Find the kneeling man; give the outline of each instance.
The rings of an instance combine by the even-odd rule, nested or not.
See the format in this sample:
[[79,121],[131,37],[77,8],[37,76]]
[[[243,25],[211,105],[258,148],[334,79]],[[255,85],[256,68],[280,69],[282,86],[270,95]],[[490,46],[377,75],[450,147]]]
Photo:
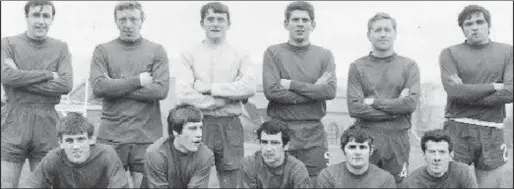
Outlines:
[[214,153],[202,143],[202,122],[203,116],[200,110],[191,105],[185,104],[181,104],[170,111],[167,119],[168,125],[168,136],[164,136],[148,147],[144,163],[144,174],[141,188],[207,188],[211,169],[214,165]]
[[478,186],[477,182],[468,165],[456,161],[452,161],[454,144],[453,140],[448,132],[444,130],[437,129],[425,133],[421,140],[421,147],[425,157],[426,165],[419,168],[409,175],[405,181],[399,186],[407,188],[477,188]]
[[359,127],[353,126],[344,131],[341,140],[341,148],[346,157],[346,161],[332,165],[322,170],[319,175],[317,181],[318,188],[396,188],[396,183],[394,177],[388,172],[369,162],[369,158],[373,151],[373,138],[364,130]]
[[45,156],[27,181],[29,188],[128,188],[128,181],[121,162],[115,151],[111,146],[102,144],[94,144],[93,135],[95,126],[79,113],[71,112],[61,120],[57,127],[58,131],[58,142],[60,147],[51,151]]
[[290,137],[288,133],[285,129],[287,128],[285,124],[275,120],[274,120],[263,123],[257,131],[257,136],[260,142],[260,150],[251,155],[244,158],[242,166],[242,180],[240,184],[240,188],[310,188],[310,178],[307,169],[303,163],[294,157],[287,154],[284,150],[287,150]]

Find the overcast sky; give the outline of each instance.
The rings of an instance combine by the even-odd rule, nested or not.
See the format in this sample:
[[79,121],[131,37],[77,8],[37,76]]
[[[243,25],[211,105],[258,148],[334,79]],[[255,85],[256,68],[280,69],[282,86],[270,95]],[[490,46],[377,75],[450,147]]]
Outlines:
[[[317,26],[311,37],[312,43],[328,48],[334,53],[338,77],[346,77],[349,64],[356,59],[367,54],[370,50],[370,44],[366,37],[367,20],[377,12],[385,12],[396,18],[398,23],[398,34],[395,48],[398,54],[412,58],[417,62],[421,70],[422,82],[432,81],[439,82],[438,56],[441,50],[448,46],[463,42],[465,38],[457,24],[457,14],[468,4],[478,4],[488,8],[492,15],[491,40],[512,44],[513,38],[513,10],[511,1],[493,2],[474,1],[470,2],[463,1],[449,2],[436,1],[394,2],[385,1],[375,2],[367,1],[363,2],[333,1],[324,2],[314,1]],[[114,1],[103,2],[99,1],[55,1],[56,16],[49,35],[67,42],[74,57],[75,82],[87,77],[92,51],[96,45],[115,38],[119,35],[113,19]],[[228,5],[231,12],[232,27],[228,32],[228,42],[250,52],[256,66],[261,70],[263,52],[270,45],[287,41],[287,31],[283,28],[284,10],[289,1],[272,2],[268,1],[251,1],[241,2],[229,1],[224,3]],[[170,57],[176,59],[182,49],[198,43],[204,38],[204,33],[200,26],[200,8],[206,1],[186,2],[143,1],[142,4],[147,18],[143,25],[142,34],[145,38],[163,44]],[[1,1],[1,37],[15,35],[27,30],[23,11],[24,1]]]

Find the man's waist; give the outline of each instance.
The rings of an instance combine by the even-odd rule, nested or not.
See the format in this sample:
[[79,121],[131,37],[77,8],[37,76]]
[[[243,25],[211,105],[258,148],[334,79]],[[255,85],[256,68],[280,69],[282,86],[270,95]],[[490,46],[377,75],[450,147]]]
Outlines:
[[462,123],[477,125],[479,126],[492,127],[500,129],[504,127],[503,123],[492,122],[469,118],[445,118],[447,119]]

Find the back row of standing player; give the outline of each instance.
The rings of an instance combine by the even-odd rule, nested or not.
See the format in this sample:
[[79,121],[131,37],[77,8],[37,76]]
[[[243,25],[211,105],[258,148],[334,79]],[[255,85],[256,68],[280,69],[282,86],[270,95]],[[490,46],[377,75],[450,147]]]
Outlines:
[[[444,128],[452,133],[456,139],[455,160],[475,165],[478,183],[484,187],[493,187],[495,178],[502,176],[507,158],[507,149],[503,139],[502,123],[505,116],[504,104],[512,102],[512,46],[489,40],[491,21],[490,13],[481,6],[473,5],[466,7],[458,16],[458,24],[466,38],[465,42],[444,49],[440,56],[441,80],[448,95]],[[167,97],[170,77],[167,54],[163,46],[143,38],[139,32],[146,17],[139,2],[120,2],[115,6],[114,17],[120,33],[119,38],[99,45],[94,49],[89,80],[95,96],[104,97],[98,142],[113,146],[121,160],[124,168],[130,171],[135,188],[141,183],[146,148],[163,135],[159,101]],[[56,127],[58,117],[55,107],[61,95],[69,93],[72,88],[71,56],[66,43],[46,36],[55,15],[55,8],[50,1],[28,1],[25,7],[28,30],[22,34],[2,39],[2,82],[6,96],[2,111],[2,187],[17,187],[23,162],[28,158],[32,171],[46,153],[57,146]],[[205,31],[206,37],[201,43],[180,53],[181,64],[177,68],[177,83],[175,91],[180,102],[191,104],[202,110],[204,117],[202,142],[213,151],[220,186],[230,188],[237,186],[239,171],[244,152],[243,141],[243,128],[238,116],[242,114],[242,105],[255,94],[256,84],[250,57],[227,42],[225,35],[231,24],[229,9],[223,3],[215,2],[202,6],[200,24]],[[284,27],[289,33],[289,41],[268,47],[264,53],[263,72],[264,94],[269,101],[267,112],[269,118],[286,124],[291,137],[288,153],[304,163],[311,178],[315,178],[319,172],[331,163],[321,118],[326,115],[326,100],[335,99],[337,82],[333,55],[330,50],[311,44],[309,38],[316,25],[313,5],[306,2],[293,2],[286,7]],[[375,140],[375,152],[370,161],[392,174],[398,183],[407,176],[410,149],[408,130],[411,126],[411,115],[417,106],[420,90],[419,69],[414,60],[398,55],[393,48],[396,35],[396,20],[385,13],[377,13],[368,21],[368,37],[373,49],[370,53],[352,63],[349,70],[347,96],[350,116],[356,118],[355,125],[368,131]]]

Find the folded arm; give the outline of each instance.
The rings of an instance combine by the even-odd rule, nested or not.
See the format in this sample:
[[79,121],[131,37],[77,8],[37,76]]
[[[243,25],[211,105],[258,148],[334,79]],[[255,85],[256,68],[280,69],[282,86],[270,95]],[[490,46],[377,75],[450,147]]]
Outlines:
[[372,105],[375,108],[389,113],[398,114],[411,113],[415,111],[418,103],[420,91],[420,76],[419,69],[416,63],[414,62],[409,65],[408,72],[407,80],[405,84],[405,88],[409,89],[409,93],[407,96],[394,99],[375,99]]
[[364,94],[362,86],[360,79],[360,75],[357,68],[355,64],[351,64],[350,67],[348,77],[347,100],[349,113],[351,117],[374,121],[385,120],[391,120],[395,118],[394,116],[384,111],[375,109],[370,105],[364,104]]
[[246,99],[254,95],[256,91],[256,84],[254,71],[252,68],[251,58],[247,55],[243,55],[245,56],[240,60],[240,64],[236,81],[228,83],[211,83],[211,95],[217,97],[221,97],[226,98],[232,100],[239,100]]
[[284,104],[293,104],[304,103],[313,101],[315,100],[288,90],[280,85],[280,72],[276,64],[280,64],[270,49],[267,49],[264,55],[263,66],[263,88],[265,96],[268,100]]
[[331,77],[328,83],[314,84],[307,83],[293,80],[291,81],[290,90],[304,96],[317,100],[330,100],[335,98],[336,94],[337,83],[337,79],[335,71],[335,64],[333,54],[329,51],[323,63],[324,67],[323,73],[330,73]]
[[126,97],[137,100],[148,101],[158,100],[162,100],[166,98],[169,90],[170,75],[169,68],[168,58],[167,54],[162,46],[155,52],[157,53],[154,61],[152,65],[151,74],[153,78],[153,83],[148,86],[145,86],[128,93]]
[[114,79],[109,76],[109,72],[107,64],[108,60],[100,46],[97,46],[95,49],[92,60],[90,72],[90,76],[89,80],[91,84],[94,94],[99,97],[108,97],[106,98],[120,97],[141,87],[140,81],[138,76],[120,79]]
[[211,156],[207,162],[207,163],[201,165],[199,170],[196,171],[193,175],[188,184],[187,188],[208,188],[209,179],[210,175],[211,169],[214,165],[214,156]]

